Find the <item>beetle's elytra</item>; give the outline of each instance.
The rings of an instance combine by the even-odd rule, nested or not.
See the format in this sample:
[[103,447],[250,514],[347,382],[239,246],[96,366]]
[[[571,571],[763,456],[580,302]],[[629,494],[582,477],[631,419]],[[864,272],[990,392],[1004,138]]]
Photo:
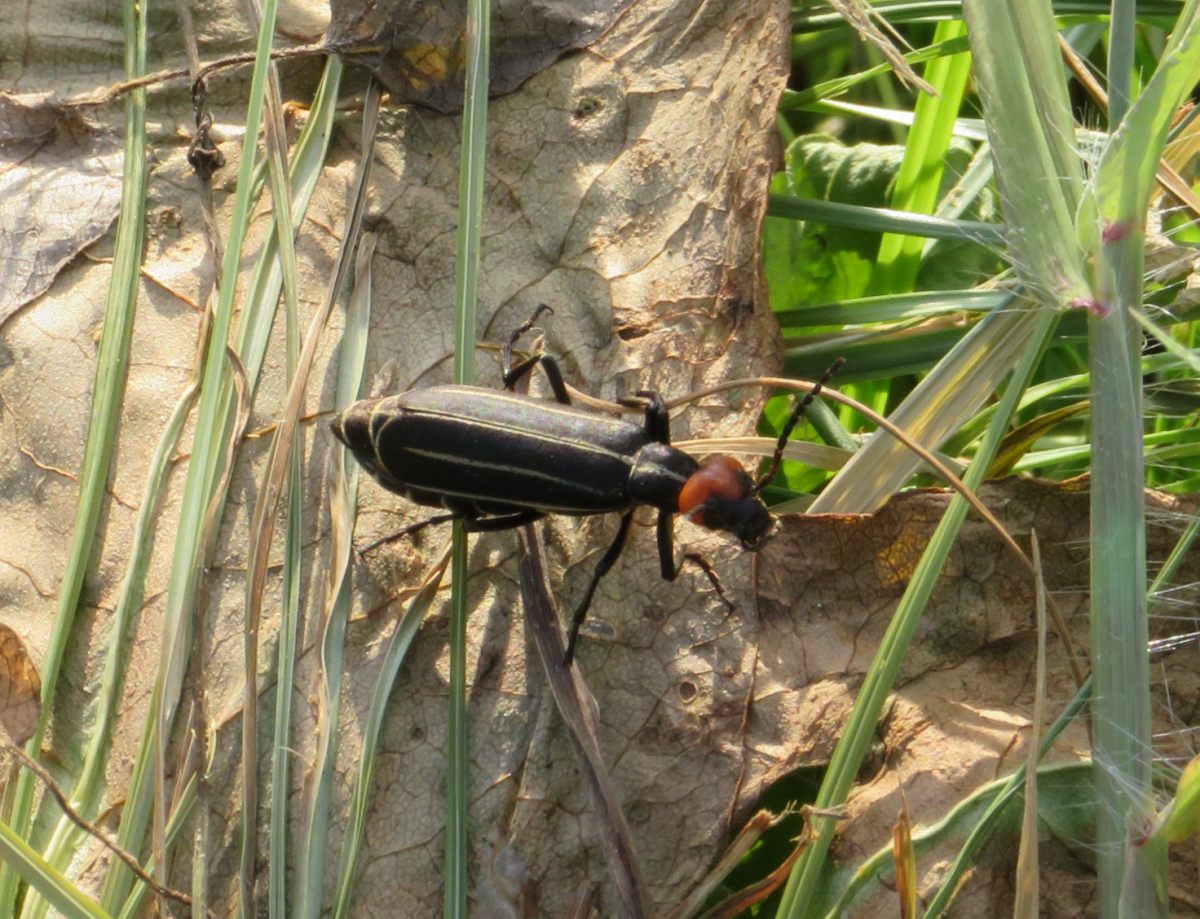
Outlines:
[[[623,514],[617,536],[598,564],[573,619],[566,650],[566,664],[573,660],[578,633],[599,580],[612,567],[624,545],[637,505],[658,508],[657,539],[662,577],[673,581],[679,572],[673,549],[673,515],[682,514],[699,525],[733,533],[746,549],[758,549],[772,530],[773,520],[758,494],[773,475],[789,432],[820,386],[801,402],[781,438],[769,473],[756,484],[737,461],[727,456],[711,456],[702,464],[670,445],[668,411],[655,392],[637,393],[646,413],[641,425],[571,405],[556,364],[548,355],[536,355],[512,367],[512,346],[544,310],[540,308],[533,318],[512,334],[503,350],[505,391],[449,384],[356,403],[331,421],[333,432],[382,487],[423,505],[439,507],[449,512],[417,526],[453,518],[462,519],[468,532],[508,529],[551,515]],[[510,391],[516,382],[540,362],[558,401],[539,400]],[[720,589],[708,565],[696,556],[684,557],[698,563]]]

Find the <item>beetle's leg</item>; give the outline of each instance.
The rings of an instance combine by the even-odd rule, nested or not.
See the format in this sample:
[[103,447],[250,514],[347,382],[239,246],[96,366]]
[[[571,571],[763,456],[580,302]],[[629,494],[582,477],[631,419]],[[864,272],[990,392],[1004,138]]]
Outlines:
[[512,529],[542,519],[546,514],[536,511],[525,511],[506,515],[478,517],[474,518],[452,513],[435,516],[410,525],[397,532],[376,540],[358,552],[361,558],[383,545],[400,540],[432,525],[448,522],[457,519],[462,519],[466,533],[492,532]]
[[648,436],[655,442],[670,445],[670,425],[669,413],[665,403],[657,392],[652,390],[638,390],[635,398],[620,399],[620,404],[644,408],[645,418],[645,429]]
[[623,514],[616,537],[594,570],[582,600],[575,612],[573,617],[564,658],[564,665],[570,668],[574,655],[579,631],[584,621],[595,591],[600,580],[611,568],[623,550],[633,519],[633,511]]
[[572,404],[556,359],[546,354],[538,354],[522,361],[516,366],[506,370],[503,378],[506,389],[513,390],[517,382],[536,365],[540,363],[557,402],[564,404]]
[[571,401],[566,389],[562,375],[556,361],[548,355],[540,353],[523,359],[514,366],[513,361],[513,346],[520,336],[531,329],[542,312],[553,312],[547,304],[540,304],[530,319],[511,333],[501,348],[502,364],[502,380],[506,389],[513,390],[518,382],[538,364],[541,364],[555,398],[560,403],[569,405]]
[[515,528],[542,519],[546,513],[531,510],[496,516],[488,516],[473,518],[464,518],[464,528],[467,533],[496,532]]
[[683,562],[691,562],[698,566],[705,574],[725,606],[732,612],[736,607],[726,594],[715,571],[709,562],[699,555],[694,553],[688,553],[683,556]]
[[544,312],[553,312],[547,304],[539,304],[533,314],[527,321],[511,332],[501,347],[502,372],[505,387],[510,389],[541,359],[541,355],[537,355],[524,359],[514,367],[513,362],[513,348],[517,340],[524,334],[533,328],[540,315]]
[[378,548],[386,544],[397,541],[405,537],[416,533],[432,525],[448,522],[460,516],[452,513],[439,515],[414,523],[396,532],[376,540],[358,552],[360,557],[364,557]]
[[663,578],[668,581],[676,580],[685,562],[691,562],[698,566],[705,574],[721,599],[729,609],[733,610],[734,606],[725,593],[715,571],[709,563],[699,555],[694,553],[685,554],[680,564],[676,565],[674,558],[673,527],[673,515],[660,511],[657,524],[657,542],[660,564],[660,571]]
[[549,313],[553,314],[553,310],[547,304],[543,303],[538,305],[531,317],[515,330],[511,332],[501,349],[504,368],[507,373],[511,360],[513,346],[520,337],[532,329],[540,316],[544,313]]

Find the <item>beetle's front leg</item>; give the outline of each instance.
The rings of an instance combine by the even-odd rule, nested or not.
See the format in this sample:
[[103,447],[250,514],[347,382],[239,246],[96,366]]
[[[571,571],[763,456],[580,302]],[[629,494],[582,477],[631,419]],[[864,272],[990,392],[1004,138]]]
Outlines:
[[665,403],[657,392],[652,390],[638,390],[635,398],[620,399],[620,404],[632,407],[643,407],[645,417],[645,429],[649,437],[655,442],[670,445],[670,424],[669,413]]
[[699,567],[705,574],[724,603],[732,611],[734,606],[725,593],[715,571],[709,563],[699,555],[694,553],[685,554],[681,562],[677,565],[674,558],[673,526],[674,515],[661,510],[658,517],[656,532],[661,574],[666,581],[676,581],[684,562],[691,562]]

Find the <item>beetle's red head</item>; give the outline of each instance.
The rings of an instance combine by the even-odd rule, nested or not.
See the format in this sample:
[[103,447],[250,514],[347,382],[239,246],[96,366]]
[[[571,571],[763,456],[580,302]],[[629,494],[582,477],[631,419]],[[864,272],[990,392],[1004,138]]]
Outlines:
[[759,498],[756,487],[742,466],[730,456],[714,455],[705,460],[698,470],[688,478],[679,495],[679,512],[692,521],[707,528],[727,531],[736,535],[746,549],[759,549],[773,529],[773,521],[766,507]]

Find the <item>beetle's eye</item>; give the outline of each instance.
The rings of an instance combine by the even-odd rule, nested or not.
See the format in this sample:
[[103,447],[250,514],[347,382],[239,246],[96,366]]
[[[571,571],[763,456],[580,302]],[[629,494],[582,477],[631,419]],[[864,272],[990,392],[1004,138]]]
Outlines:
[[738,510],[739,521],[735,531],[746,550],[755,550],[761,547],[773,531],[775,523],[768,510],[759,500],[748,498],[740,503]]

